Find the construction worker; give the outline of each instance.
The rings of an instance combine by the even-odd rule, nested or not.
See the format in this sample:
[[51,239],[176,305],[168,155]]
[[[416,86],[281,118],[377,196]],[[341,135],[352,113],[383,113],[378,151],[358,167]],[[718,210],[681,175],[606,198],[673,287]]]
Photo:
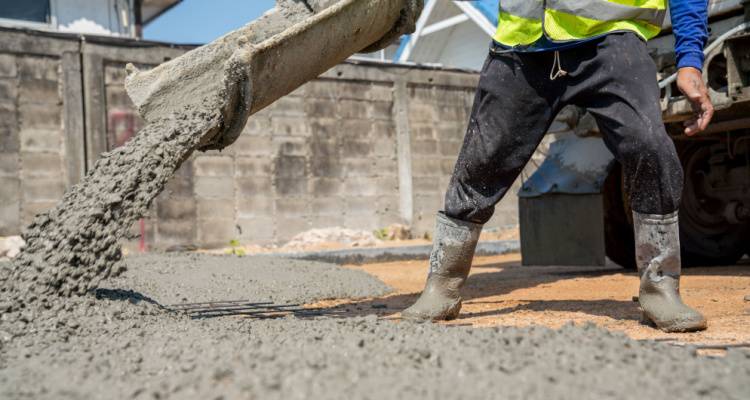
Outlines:
[[[402,313],[403,318],[417,320],[444,320],[456,318],[461,308],[460,290],[467,277],[482,226],[492,217],[495,206],[505,195],[534,152],[557,113],[567,104],[586,108],[596,119],[606,145],[622,166],[633,212],[637,263],[641,278],[639,300],[646,321],[665,331],[682,332],[706,329],[705,317],[681,301],[679,290],[681,264],[678,224],[678,213],[683,185],[683,172],[673,143],[666,132],[662,121],[656,67],[647,50],[646,41],[658,35],[667,11],[667,0],[500,0],[498,29],[482,71],[467,131],[445,198],[444,211],[438,213],[426,287],[417,302]],[[669,0],[678,72],[677,85],[693,105],[695,116],[685,124],[685,134],[693,135],[705,129],[713,116],[713,108],[702,79],[703,49],[707,40],[707,0]]]

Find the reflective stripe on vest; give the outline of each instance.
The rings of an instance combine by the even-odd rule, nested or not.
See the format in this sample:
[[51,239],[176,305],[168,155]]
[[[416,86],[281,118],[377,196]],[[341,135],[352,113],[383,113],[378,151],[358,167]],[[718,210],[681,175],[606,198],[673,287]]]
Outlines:
[[511,46],[532,44],[545,34],[553,41],[563,41],[583,39],[615,31],[633,31],[647,40],[658,34],[666,13],[666,0],[501,0],[500,4],[498,30],[494,38],[500,43]]

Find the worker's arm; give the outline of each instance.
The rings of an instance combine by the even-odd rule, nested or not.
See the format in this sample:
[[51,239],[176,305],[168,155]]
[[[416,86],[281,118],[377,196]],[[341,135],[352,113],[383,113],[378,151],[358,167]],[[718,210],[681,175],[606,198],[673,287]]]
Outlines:
[[671,18],[675,40],[675,50],[678,70],[677,85],[680,90],[691,102],[695,113],[694,117],[685,122],[685,134],[691,136],[705,129],[713,116],[714,109],[701,73],[704,60],[703,50],[707,42],[708,36],[708,0],[669,0]]

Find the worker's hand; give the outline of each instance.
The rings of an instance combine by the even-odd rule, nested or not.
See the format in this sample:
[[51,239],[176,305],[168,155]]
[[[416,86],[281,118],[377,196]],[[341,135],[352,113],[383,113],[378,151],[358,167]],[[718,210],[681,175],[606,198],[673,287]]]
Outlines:
[[688,99],[691,102],[694,113],[693,117],[684,123],[685,128],[684,133],[690,137],[706,129],[714,114],[714,108],[712,104],[700,70],[692,67],[684,67],[679,69],[677,79],[677,85],[679,89]]

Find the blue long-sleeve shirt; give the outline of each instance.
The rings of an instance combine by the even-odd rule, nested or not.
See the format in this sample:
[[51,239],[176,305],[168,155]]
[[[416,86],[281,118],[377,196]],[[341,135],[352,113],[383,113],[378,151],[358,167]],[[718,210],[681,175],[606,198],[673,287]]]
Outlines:
[[[669,4],[673,33],[675,37],[675,51],[678,68],[691,67],[702,69],[704,59],[703,50],[708,40],[708,0],[669,0]],[[531,52],[569,49],[594,38],[577,41],[561,43],[554,43],[544,36],[530,46],[508,47],[496,42],[494,46],[511,51],[526,51]]]

